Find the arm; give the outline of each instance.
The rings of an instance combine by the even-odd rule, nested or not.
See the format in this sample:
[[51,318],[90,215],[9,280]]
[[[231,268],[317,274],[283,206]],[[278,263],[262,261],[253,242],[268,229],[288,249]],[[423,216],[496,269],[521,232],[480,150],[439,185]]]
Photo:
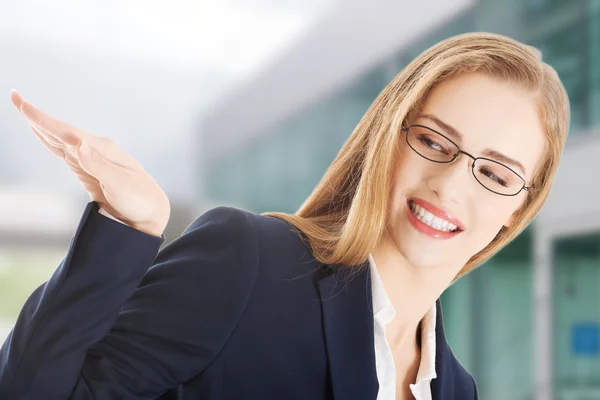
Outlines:
[[165,391],[201,372],[221,349],[241,315],[252,288],[257,268],[257,246],[255,232],[246,214],[233,208],[219,207],[208,211],[193,222],[180,237],[156,254],[164,239],[149,235],[104,217],[97,212],[97,205],[92,202],[88,206],[63,262],[49,281],[34,292],[23,307],[15,328],[0,351],[0,397],[4,400],[41,399],[138,399],[155,398]]

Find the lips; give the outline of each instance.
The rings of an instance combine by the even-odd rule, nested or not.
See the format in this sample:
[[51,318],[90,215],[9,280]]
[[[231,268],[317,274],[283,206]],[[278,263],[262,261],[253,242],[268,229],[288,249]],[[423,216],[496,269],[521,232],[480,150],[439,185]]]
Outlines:
[[455,217],[447,211],[442,209],[427,201],[423,199],[415,197],[412,197],[407,200],[408,203],[413,202],[418,205],[424,208],[435,216],[445,220],[457,226],[458,231],[463,231],[465,228],[465,226],[459,219]]

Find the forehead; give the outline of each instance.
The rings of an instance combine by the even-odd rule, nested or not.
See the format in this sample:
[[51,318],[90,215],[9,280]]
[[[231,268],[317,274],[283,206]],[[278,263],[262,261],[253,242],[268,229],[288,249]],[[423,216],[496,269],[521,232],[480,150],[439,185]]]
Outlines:
[[[532,172],[543,154],[545,137],[537,107],[530,94],[514,85],[477,73],[466,73],[445,80],[437,85],[426,97],[422,111],[423,114],[432,114],[461,133],[464,141],[459,144],[462,149],[476,156],[487,149],[495,150],[521,162],[527,170],[526,178],[530,178]],[[427,125],[440,129],[434,123],[427,121]]]

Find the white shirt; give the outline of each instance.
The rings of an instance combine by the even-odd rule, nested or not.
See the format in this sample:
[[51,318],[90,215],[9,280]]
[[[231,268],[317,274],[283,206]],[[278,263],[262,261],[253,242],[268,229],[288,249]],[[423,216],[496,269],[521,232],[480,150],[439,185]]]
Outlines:
[[[377,376],[379,383],[379,389],[377,400],[395,400],[396,392],[396,374],[393,355],[386,337],[386,325],[392,321],[395,315],[395,310],[386,292],[375,264],[373,257],[369,254],[370,273],[372,285],[374,324],[374,341]],[[421,358],[416,380],[414,384],[409,385],[415,400],[432,400],[432,395],[430,386],[431,380],[437,377],[435,368],[436,338],[435,333],[437,308],[435,302],[422,320],[421,339]]]
[[[395,315],[395,311],[386,292],[375,264],[373,257],[369,253],[370,272],[372,288],[374,323],[374,340],[377,376],[379,383],[379,391],[376,400],[395,400],[396,392],[396,378],[395,367],[392,352],[386,337],[385,326],[391,322]],[[430,381],[436,377],[435,364],[435,352],[436,346],[435,337],[436,315],[436,306],[435,301],[431,308],[425,316],[422,322],[421,337],[421,360],[415,384],[409,384],[415,400],[431,400]],[[125,224],[100,207],[99,213],[120,223]]]
[[121,223],[122,224],[127,225],[127,224],[108,213],[105,209],[101,208],[99,208],[98,212],[103,215],[109,218]]

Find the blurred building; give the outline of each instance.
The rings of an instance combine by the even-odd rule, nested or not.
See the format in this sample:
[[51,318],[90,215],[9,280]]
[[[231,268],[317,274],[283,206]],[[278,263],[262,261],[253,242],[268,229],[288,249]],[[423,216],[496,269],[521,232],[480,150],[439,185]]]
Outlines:
[[366,2],[346,1],[318,23],[280,58],[223,99],[201,126],[205,152],[198,167],[203,176],[203,191],[207,202],[239,206],[256,212],[275,211],[294,212],[310,193],[375,97],[408,62],[432,44],[453,35],[474,30],[502,33],[541,49],[544,59],[556,69],[568,91],[572,108],[571,133],[551,197],[542,213],[524,233],[489,262],[448,289],[442,298],[449,342],[458,358],[476,376],[482,399],[600,399],[600,332],[600,191],[596,186],[600,149],[600,1],[590,0],[505,0],[404,2],[382,0]]

